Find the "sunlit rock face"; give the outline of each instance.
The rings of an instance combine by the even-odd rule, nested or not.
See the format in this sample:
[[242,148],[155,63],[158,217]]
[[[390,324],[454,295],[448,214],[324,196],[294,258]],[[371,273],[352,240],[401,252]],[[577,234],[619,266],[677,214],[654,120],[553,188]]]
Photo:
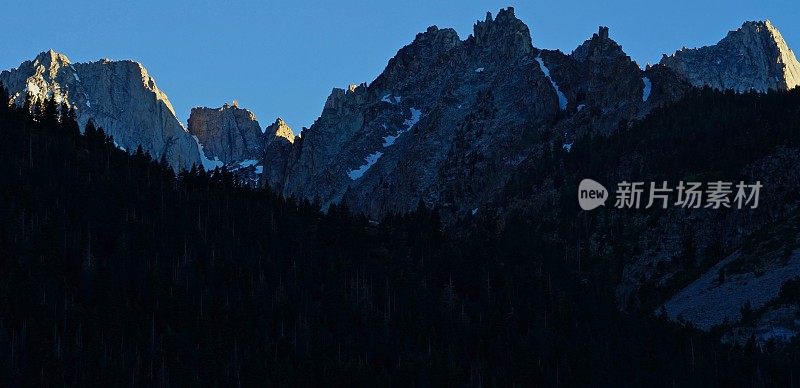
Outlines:
[[86,63],[71,63],[67,57],[51,50],[40,54],[33,60],[22,63],[18,68],[0,73],[0,81],[9,91],[13,103],[22,105],[28,93],[35,102],[51,96],[59,103],[64,102],[76,110],[79,123],[82,129],[90,119],[112,136],[119,147],[133,152],[139,145],[156,160],[164,160],[177,170],[188,169],[193,165],[200,163],[200,155],[197,144],[179,122],[167,97],[156,85],[155,81],[141,64],[131,61],[114,61],[104,60]]
[[203,146],[203,150],[206,157],[213,160],[218,160],[225,164],[230,165],[248,160],[256,160],[261,158],[264,151],[264,140],[260,126],[254,114],[246,109],[241,109],[236,104],[232,106],[226,104],[220,108],[197,107],[192,109],[188,122],[188,131],[197,138]]
[[576,136],[616,130],[620,124],[645,114],[654,106],[676,98],[689,86],[669,70],[659,66],[644,71],[623,52],[621,46],[609,38],[607,29],[602,29],[571,55],[534,48],[528,27],[514,15],[514,8],[507,8],[476,23],[472,35],[461,41],[454,30],[430,27],[397,53],[374,82],[333,90],[318,120],[304,132],[292,151],[284,184],[279,187],[285,195],[312,200],[318,198],[323,206],[344,201],[353,210],[378,218],[388,213],[412,211],[422,201],[430,207],[438,207],[446,218],[465,216],[501,195],[510,178],[524,160],[536,160],[552,149],[566,147]]
[[267,144],[275,140],[279,140],[290,143],[294,143],[296,137],[293,131],[285,121],[281,118],[277,118],[275,122],[266,128],[265,133]]
[[282,187],[286,174],[287,165],[295,140],[295,136],[291,128],[279,117],[275,122],[266,128],[263,134],[264,149],[263,158],[263,175],[261,177],[263,184],[273,188],[278,187]]
[[254,114],[248,110],[240,108],[234,101],[233,105],[226,104],[220,108],[193,108],[188,123],[189,130],[198,140],[203,147],[204,154],[208,161],[207,169],[222,167],[235,172],[244,182],[275,188],[282,186],[286,175],[286,168],[295,138],[292,129],[280,118],[262,130]]
[[694,49],[681,49],[671,56],[663,56],[661,63],[674,70],[695,86],[708,86],[722,90],[728,89],[740,92],[753,91],[765,92],[769,90],[789,90],[800,84],[800,64],[776,27],[769,21],[745,22],[739,30],[732,31],[715,45]]

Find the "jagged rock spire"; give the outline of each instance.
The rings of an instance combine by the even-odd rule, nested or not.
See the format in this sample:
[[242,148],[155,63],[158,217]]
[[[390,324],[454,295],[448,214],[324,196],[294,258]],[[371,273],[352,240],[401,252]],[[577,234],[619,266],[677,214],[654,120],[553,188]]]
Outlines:
[[582,62],[592,58],[596,60],[605,59],[618,59],[627,56],[620,45],[609,36],[609,28],[605,26],[599,26],[598,31],[591,38],[587,40],[573,51],[571,56],[577,60]]
[[488,12],[484,21],[477,21],[474,27],[473,37],[477,46],[498,49],[503,57],[509,57],[519,54],[526,54],[531,52],[533,48],[529,27],[515,16],[513,6],[499,11],[496,18],[492,19],[491,12]]
[[289,126],[282,118],[278,117],[274,123],[267,127],[264,133],[265,136],[272,136],[285,139],[291,143],[294,143],[295,137],[296,137],[293,131]]
[[282,118],[278,117],[275,122],[266,128],[264,134],[263,133],[265,146],[262,160],[264,168],[262,179],[262,184],[273,188],[277,188],[281,187],[286,177],[287,167],[293,147],[293,144],[296,138],[292,130]]
[[48,76],[53,77],[57,74],[58,70],[62,67],[70,65],[70,60],[66,55],[62,54],[51,49],[41,53],[35,58],[34,62],[42,65],[48,72]]

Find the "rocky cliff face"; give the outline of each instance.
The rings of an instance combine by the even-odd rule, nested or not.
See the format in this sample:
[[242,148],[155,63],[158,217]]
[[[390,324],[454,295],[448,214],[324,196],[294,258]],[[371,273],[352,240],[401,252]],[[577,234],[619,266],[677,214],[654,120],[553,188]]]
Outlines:
[[216,160],[228,165],[239,163],[248,160],[256,160],[261,159],[264,149],[264,141],[261,128],[254,114],[246,109],[240,109],[236,103],[232,106],[226,104],[220,108],[197,107],[192,109],[188,122],[188,129],[191,134],[197,137],[203,148],[206,157],[212,160]]
[[283,186],[287,164],[296,138],[292,130],[281,118],[262,130],[254,114],[246,109],[242,109],[234,102],[233,106],[226,104],[220,108],[193,108],[188,123],[189,132],[196,137],[203,147],[204,154],[211,162],[207,168],[224,167],[235,172],[246,182],[261,182],[257,184],[275,188]]
[[511,7],[475,23],[473,35],[462,41],[454,30],[431,27],[398,52],[380,76],[370,84],[352,85],[347,90],[334,89],[326,103],[321,116],[303,135],[292,155],[282,191],[286,194],[309,199],[320,198],[323,205],[344,201],[352,208],[375,217],[391,212],[404,212],[414,209],[420,200],[431,206],[438,206],[450,216],[466,215],[498,194],[522,160],[539,157],[554,144],[558,147],[568,147],[571,138],[589,133],[613,131],[623,121],[642,115],[655,105],[676,97],[686,85],[666,69],[642,71],[608,35],[608,29],[603,29],[570,55],[534,48],[528,27],[515,16]]
[[17,68],[0,73],[0,81],[9,91],[13,103],[22,104],[29,93],[35,102],[51,96],[59,103],[64,102],[75,108],[79,123],[83,127],[90,119],[114,138],[119,147],[133,151],[140,145],[156,159],[163,159],[176,169],[187,169],[202,162],[197,144],[179,122],[167,97],[156,85],[155,81],[141,64],[131,61],[114,61],[104,60],[86,63],[71,63],[67,57],[51,50],[40,54],[32,61],[26,61]]
[[754,90],[761,92],[771,90],[789,90],[800,84],[800,64],[778,30],[768,21],[746,22],[737,31],[732,31],[715,45],[694,49],[681,49],[671,56],[664,56],[660,63],[674,70],[695,86],[707,85],[720,90],[728,89],[743,92]]
[[508,8],[475,23],[473,34],[462,41],[452,29],[429,28],[390,60],[384,71],[374,82],[333,90],[321,114],[292,153],[283,186],[276,187],[285,194],[310,199],[319,197],[324,205],[344,200],[352,208],[377,218],[389,212],[411,211],[420,200],[453,216],[464,216],[491,200],[508,181],[509,175],[523,159],[536,160],[555,146],[567,151],[577,137],[611,133],[657,107],[678,100],[692,85],[744,91],[794,88],[799,81],[800,67],[777,29],[768,22],[749,22],[716,45],[694,50],[683,50],[642,71],[604,27],[569,54],[534,48],[528,27]]
[[283,186],[286,173],[287,166],[296,138],[291,128],[279,117],[275,122],[266,128],[263,134],[263,139],[264,147],[263,158],[264,170],[261,178],[264,185],[274,188]]

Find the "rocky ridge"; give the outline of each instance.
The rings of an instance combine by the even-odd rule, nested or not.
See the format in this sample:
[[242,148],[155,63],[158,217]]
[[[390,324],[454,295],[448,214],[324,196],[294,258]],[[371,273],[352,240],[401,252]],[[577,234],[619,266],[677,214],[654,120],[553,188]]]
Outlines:
[[58,103],[65,103],[76,110],[78,121],[82,129],[90,119],[112,136],[119,147],[132,151],[141,145],[143,149],[157,159],[166,161],[177,170],[188,169],[202,161],[197,144],[179,122],[167,97],[156,85],[155,81],[141,64],[131,61],[114,61],[106,60],[84,63],[71,63],[66,56],[51,50],[40,54],[34,60],[24,62],[17,68],[0,73],[0,81],[9,91],[11,102],[22,105],[28,94],[35,103],[51,96]]
[[651,108],[677,97],[686,85],[670,72],[658,66],[643,72],[609,36],[607,28],[603,28],[571,55],[534,48],[528,27],[514,15],[514,8],[507,8],[476,23],[472,35],[461,41],[454,30],[431,26],[398,52],[378,78],[371,83],[333,90],[320,117],[303,135],[302,141],[293,154],[284,185],[278,188],[286,195],[309,199],[319,198],[323,205],[344,201],[352,208],[377,218],[387,213],[411,211],[421,199],[429,206],[439,206],[448,217],[463,217],[490,200],[505,186],[516,165],[526,158],[538,158],[553,140],[560,146],[569,144],[571,138],[589,133],[614,131],[620,123],[645,114]]
[[692,49],[682,49],[670,56],[664,55],[660,63],[672,69],[695,86],[708,86],[721,90],[733,90],[739,92],[755,91],[764,92],[771,90],[787,90],[795,88],[800,82],[800,64],[779,31],[770,21],[747,21],[738,29],[730,32],[715,45]]

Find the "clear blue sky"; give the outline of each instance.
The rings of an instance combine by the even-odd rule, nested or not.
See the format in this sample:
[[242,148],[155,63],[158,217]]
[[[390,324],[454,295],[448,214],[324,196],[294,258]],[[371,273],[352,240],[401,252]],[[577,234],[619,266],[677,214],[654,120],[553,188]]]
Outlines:
[[73,62],[107,58],[140,60],[170,99],[184,124],[192,106],[219,106],[234,99],[257,115],[263,128],[280,115],[296,130],[310,125],[319,114],[331,88],[373,80],[384,68],[388,59],[429,25],[455,28],[463,40],[472,31],[473,22],[508,5],[515,6],[516,15],[530,27],[534,46],[569,52],[597,30],[597,25],[609,25],[611,34],[640,65],[657,62],[662,53],[670,53],[683,46],[692,47],[715,43],[730,30],[739,27],[743,21],[769,18],[780,29],[790,46],[800,51],[800,1],[712,1],[690,0],[664,1],[553,1],[473,1],[469,0],[427,1],[203,1],[50,1],[4,0],[2,5],[3,37],[0,41],[0,69],[8,69],[50,48],[68,55]]

